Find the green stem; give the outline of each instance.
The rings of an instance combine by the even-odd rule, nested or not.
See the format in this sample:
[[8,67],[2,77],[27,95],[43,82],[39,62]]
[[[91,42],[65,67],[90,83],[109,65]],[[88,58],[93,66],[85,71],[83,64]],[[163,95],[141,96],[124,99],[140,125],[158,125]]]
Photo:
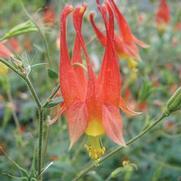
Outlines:
[[22,78],[27,84],[28,88],[29,88],[32,95],[39,109],[42,107],[41,104],[41,103],[32,84],[31,81],[28,76],[24,76],[26,75],[24,74],[19,71],[14,67],[6,60],[2,59],[0,59],[0,63],[1,62],[6,65],[6,66],[12,70]]
[[40,110],[42,106],[41,107],[41,103],[37,94],[31,82],[31,81],[28,76],[26,77],[24,77],[25,82],[26,82],[28,87],[29,87],[31,93],[36,103],[39,110]]
[[60,85],[57,85],[57,88],[56,86],[50,95],[42,106],[42,107],[46,107],[51,100],[57,93],[60,88]]
[[40,181],[42,180],[41,172],[42,166],[42,153],[43,139],[43,111],[41,108],[39,111],[39,139],[38,154],[38,176]]
[[42,176],[40,176],[41,172],[42,164],[42,154],[43,138],[43,108],[41,104],[40,100],[34,88],[32,83],[31,82],[31,81],[28,76],[25,75],[27,74],[24,74],[11,65],[7,60],[1,59],[0,58],[0,62],[1,62],[6,65],[6,66],[12,70],[22,78],[26,83],[34,99],[36,104],[37,104],[38,109],[39,123],[39,135],[38,158],[38,176],[40,177],[40,181],[42,180]]
[[[108,159],[112,156],[117,153],[125,147],[119,146],[118,147],[114,149],[99,160],[95,163],[91,163],[76,176],[73,180],[73,181],[77,181],[78,180],[87,173],[91,170],[97,167],[97,165],[98,165]],[[136,136],[129,140],[126,144],[127,146],[130,145],[140,138],[144,135],[151,129],[155,126],[162,120],[169,115],[165,113],[163,113],[159,118],[147,127],[141,132]]]
[[6,65],[6,66],[12,70],[22,78],[24,79],[24,75],[20,72],[8,62],[9,61],[1,58],[0,61],[1,62]]

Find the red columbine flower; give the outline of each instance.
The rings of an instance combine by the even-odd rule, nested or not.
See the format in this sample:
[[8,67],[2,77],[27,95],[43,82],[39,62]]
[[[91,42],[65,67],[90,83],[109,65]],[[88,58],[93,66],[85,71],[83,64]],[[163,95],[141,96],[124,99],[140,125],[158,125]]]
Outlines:
[[[136,60],[140,59],[139,52],[139,50],[137,46],[138,45],[144,48],[148,47],[149,46],[136,38],[131,31],[131,30],[126,20],[118,8],[113,0],[108,0],[107,3],[111,7],[116,19],[118,23],[119,31],[119,33],[115,33],[114,40],[114,44],[116,51],[117,55],[121,58],[124,58],[128,59],[129,66],[132,68],[135,68],[137,64]],[[103,45],[106,46],[106,39],[107,37],[99,30],[94,21],[94,13],[90,14],[90,20],[93,26],[95,32],[98,38]],[[99,7],[100,5],[99,0],[97,0],[97,3]]]
[[168,5],[166,0],[160,0],[160,4],[156,13],[156,21],[157,27],[160,32],[164,32],[170,20],[170,9]]
[[[103,17],[106,28],[106,46],[101,69],[97,77],[92,68],[86,46],[81,31],[82,21],[83,15],[86,9],[86,5],[78,6],[74,11],[72,5],[66,5],[62,12],[60,19],[60,49],[61,53],[60,58],[60,80],[61,90],[64,101],[63,105],[61,105],[61,113],[63,112],[67,118],[70,141],[70,147],[85,133],[88,137],[88,143],[86,144],[86,148],[89,154],[92,159],[97,159],[104,153],[105,149],[100,142],[100,136],[105,134],[116,143],[125,146],[125,142],[123,136],[123,128],[121,116],[119,111],[119,107],[123,111],[131,115],[138,114],[135,112],[130,110],[120,95],[121,83],[119,67],[113,44],[114,36],[114,19],[112,11],[108,5],[105,12],[101,6],[99,9]],[[66,17],[73,11],[73,22],[76,33],[72,57],[69,56],[66,35]],[[109,15],[109,20],[106,19],[106,15]],[[83,60],[83,53],[85,58],[85,63]]]

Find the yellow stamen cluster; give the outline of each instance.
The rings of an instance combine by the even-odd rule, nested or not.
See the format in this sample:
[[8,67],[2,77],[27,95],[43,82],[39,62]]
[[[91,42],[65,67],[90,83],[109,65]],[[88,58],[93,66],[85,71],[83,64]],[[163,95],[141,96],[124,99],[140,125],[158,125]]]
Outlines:
[[95,148],[91,145],[89,145],[85,144],[85,147],[88,153],[90,158],[94,160],[98,160],[103,154],[104,156],[105,151],[105,147],[99,148]]
[[85,147],[88,153],[90,158],[93,160],[99,160],[99,158],[103,155],[104,155],[106,149],[105,148],[102,144],[100,139],[97,135],[97,137],[92,137],[88,136],[88,143],[84,145],[86,146]]

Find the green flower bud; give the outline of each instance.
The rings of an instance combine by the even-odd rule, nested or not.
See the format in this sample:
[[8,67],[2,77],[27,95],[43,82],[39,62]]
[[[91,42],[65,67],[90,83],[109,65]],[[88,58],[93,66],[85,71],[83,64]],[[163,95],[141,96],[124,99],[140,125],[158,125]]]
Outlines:
[[167,104],[167,110],[168,114],[172,112],[174,112],[181,109],[181,87],[179,87],[171,97],[168,101]]

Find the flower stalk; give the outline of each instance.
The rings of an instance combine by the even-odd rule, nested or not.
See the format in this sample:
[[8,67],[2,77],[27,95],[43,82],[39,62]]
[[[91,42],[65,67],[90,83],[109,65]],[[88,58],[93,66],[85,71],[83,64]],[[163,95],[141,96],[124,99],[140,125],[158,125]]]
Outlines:
[[41,168],[42,170],[42,159],[43,161],[42,155],[43,139],[43,110],[41,107],[39,110],[39,139],[38,154],[38,173],[39,181],[43,180],[42,179]]
[[[78,181],[79,179],[85,175],[91,170],[95,168],[106,160],[113,156],[114,155],[124,148],[123,146],[119,146],[117,147],[107,154],[95,162],[91,163],[76,176],[73,180],[74,181]],[[126,146],[130,145],[139,139],[143,136],[159,123],[166,117],[170,115],[167,114],[167,112],[165,112],[160,115],[162,116],[160,116],[156,119],[157,120],[153,122],[141,132],[137,135],[131,139],[126,143]]]

